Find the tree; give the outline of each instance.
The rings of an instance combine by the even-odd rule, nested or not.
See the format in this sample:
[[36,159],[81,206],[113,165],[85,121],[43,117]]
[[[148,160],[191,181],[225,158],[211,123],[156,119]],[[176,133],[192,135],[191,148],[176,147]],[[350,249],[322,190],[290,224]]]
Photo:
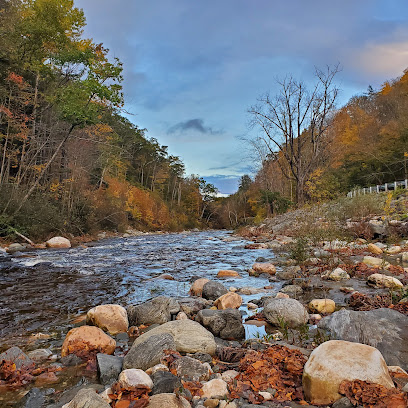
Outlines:
[[339,89],[333,83],[334,77],[340,71],[337,64],[334,68],[329,67],[324,71],[316,69],[315,73],[316,81],[313,87],[309,90],[304,82],[297,80],[290,76],[281,81],[277,81],[279,88],[278,93],[272,97],[268,94],[259,98],[258,103],[248,110],[252,117],[251,125],[260,128],[263,134],[262,138],[273,158],[281,153],[287,166],[280,165],[282,173],[296,185],[295,198],[296,203],[302,203],[304,199],[304,187],[308,177],[318,162],[323,150],[326,135],[330,125],[330,116],[334,110]]

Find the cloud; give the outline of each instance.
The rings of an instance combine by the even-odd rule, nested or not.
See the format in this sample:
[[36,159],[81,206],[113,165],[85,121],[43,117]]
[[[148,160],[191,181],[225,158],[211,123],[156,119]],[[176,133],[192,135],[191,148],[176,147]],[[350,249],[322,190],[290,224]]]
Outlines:
[[180,122],[170,127],[167,132],[169,134],[179,133],[183,133],[189,131],[195,131],[203,134],[207,134],[216,135],[224,133],[219,130],[215,130],[209,126],[205,126],[203,119],[196,118],[198,119],[192,119],[182,122]]

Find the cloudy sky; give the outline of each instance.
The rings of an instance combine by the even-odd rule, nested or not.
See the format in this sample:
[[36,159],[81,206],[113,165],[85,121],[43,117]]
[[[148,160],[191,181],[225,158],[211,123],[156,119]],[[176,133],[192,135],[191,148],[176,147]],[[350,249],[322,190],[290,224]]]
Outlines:
[[275,79],[290,74],[307,82],[313,79],[314,68],[339,63],[343,69],[337,76],[337,84],[342,90],[340,103],[344,103],[354,94],[364,92],[370,84],[377,89],[385,80],[399,76],[408,65],[408,0],[344,0],[333,2],[323,0],[75,0],[75,4],[83,9],[87,18],[86,35],[110,48],[112,55],[122,59],[124,66],[126,108],[131,114],[130,119],[140,127],[148,129],[148,136],[157,138],[161,144],[169,146],[169,152],[180,156],[186,165],[187,173],[198,174],[217,185],[222,193],[230,193],[236,190],[238,177],[255,169],[254,161],[248,144],[241,140],[251,136],[248,126],[247,108],[256,102],[256,98],[267,91],[274,93]]

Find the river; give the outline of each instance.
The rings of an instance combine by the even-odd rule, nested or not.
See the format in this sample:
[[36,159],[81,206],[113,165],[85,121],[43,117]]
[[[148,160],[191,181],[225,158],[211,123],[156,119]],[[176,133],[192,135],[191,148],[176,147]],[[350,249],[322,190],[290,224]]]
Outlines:
[[[244,287],[248,286],[261,288],[271,283],[267,279],[251,277],[247,271],[259,256],[270,259],[274,256],[272,250],[245,250],[244,246],[247,241],[232,237],[229,231],[207,231],[166,234],[148,234],[127,238],[111,238],[66,250],[40,250],[0,257],[0,351],[16,344],[25,349],[30,348],[30,339],[37,339],[35,346],[56,348],[60,346],[68,330],[74,326],[80,316],[96,305],[117,302],[125,307],[142,302],[159,295],[178,297],[187,296],[192,281],[200,277],[215,279],[217,272],[222,269],[235,269],[243,278],[222,280],[224,286]],[[163,273],[172,275],[174,280],[157,279]],[[244,302],[259,296],[243,296]],[[278,292],[277,286],[270,294]]]

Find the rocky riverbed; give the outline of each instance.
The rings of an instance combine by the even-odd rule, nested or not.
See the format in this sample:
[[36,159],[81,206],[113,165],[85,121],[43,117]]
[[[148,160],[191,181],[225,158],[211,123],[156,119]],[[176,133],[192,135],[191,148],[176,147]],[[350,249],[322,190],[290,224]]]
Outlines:
[[104,240],[81,247],[35,251],[31,250],[0,255],[1,331],[0,348],[0,406],[9,407],[119,408],[134,407],[288,407],[313,406],[354,407],[407,407],[408,384],[408,303],[406,298],[408,246],[404,240],[389,246],[377,241],[369,243],[364,240],[320,242],[317,246],[308,247],[308,257],[300,261],[289,257],[294,254],[294,238],[255,230],[250,241],[220,231],[145,235]]

